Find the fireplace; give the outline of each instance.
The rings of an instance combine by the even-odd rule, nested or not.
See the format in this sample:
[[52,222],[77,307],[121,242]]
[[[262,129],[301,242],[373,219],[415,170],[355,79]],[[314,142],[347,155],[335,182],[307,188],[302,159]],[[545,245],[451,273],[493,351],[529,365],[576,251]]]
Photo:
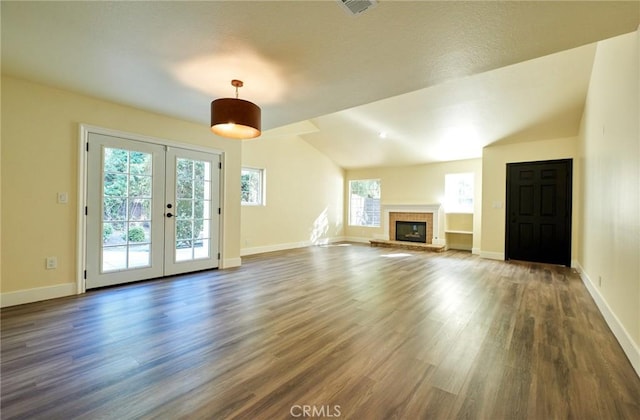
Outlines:
[[396,241],[396,221],[417,222],[426,222],[426,241],[422,243],[429,245],[445,245],[445,241],[441,237],[445,233],[440,231],[444,214],[440,204],[387,204],[381,206],[381,222],[383,230],[383,234],[375,235],[374,238],[388,241],[391,240]]
[[410,239],[406,238],[398,239],[399,237],[396,230],[397,228],[398,222],[405,222],[409,223],[410,231],[405,233],[411,233],[413,230],[413,225],[419,223],[423,224],[425,227],[424,239],[421,238],[420,241],[415,240],[411,240],[411,242],[417,242],[427,244],[432,244],[433,232],[435,225],[433,214],[420,212],[390,212],[388,218],[389,234],[388,239],[392,240],[409,241]]
[[423,243],[427,243],[427,223],[418,221],[396,221],[395,240],[400,241],[414,242]]

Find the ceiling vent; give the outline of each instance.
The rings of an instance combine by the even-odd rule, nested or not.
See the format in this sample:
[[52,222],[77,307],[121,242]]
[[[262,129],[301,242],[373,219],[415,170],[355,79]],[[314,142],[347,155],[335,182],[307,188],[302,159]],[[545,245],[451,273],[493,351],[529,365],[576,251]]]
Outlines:
[[341,4],[344,10],[345,10],[351,15],[356,16],[374,7],[377,5],[377,0],[337,0],[339,4]]

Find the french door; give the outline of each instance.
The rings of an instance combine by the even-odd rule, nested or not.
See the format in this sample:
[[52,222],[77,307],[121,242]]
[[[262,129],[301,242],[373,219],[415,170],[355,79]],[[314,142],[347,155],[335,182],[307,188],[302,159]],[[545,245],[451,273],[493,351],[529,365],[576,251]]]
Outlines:
[[218,267],[219,255],[219,155],[138,141],[90,132],[88,137],[87,178],[87,289]]

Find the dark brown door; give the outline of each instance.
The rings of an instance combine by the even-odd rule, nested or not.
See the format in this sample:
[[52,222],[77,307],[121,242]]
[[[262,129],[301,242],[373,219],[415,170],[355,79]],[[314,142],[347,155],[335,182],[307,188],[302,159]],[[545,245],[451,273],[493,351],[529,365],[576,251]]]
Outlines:
[[564,265],[571,266],[571,214],[572,192],[572,159],[560,160],[507,164],[506,233],[506,259],[511,259]]

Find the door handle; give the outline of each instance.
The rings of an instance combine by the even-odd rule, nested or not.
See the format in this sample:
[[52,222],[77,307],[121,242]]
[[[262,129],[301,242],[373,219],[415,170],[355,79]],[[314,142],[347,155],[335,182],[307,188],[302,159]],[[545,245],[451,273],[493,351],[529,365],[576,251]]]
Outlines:
[[170,218],[174,216],[173,215],[172,213],[168,213],[167,212],[166,217]]

